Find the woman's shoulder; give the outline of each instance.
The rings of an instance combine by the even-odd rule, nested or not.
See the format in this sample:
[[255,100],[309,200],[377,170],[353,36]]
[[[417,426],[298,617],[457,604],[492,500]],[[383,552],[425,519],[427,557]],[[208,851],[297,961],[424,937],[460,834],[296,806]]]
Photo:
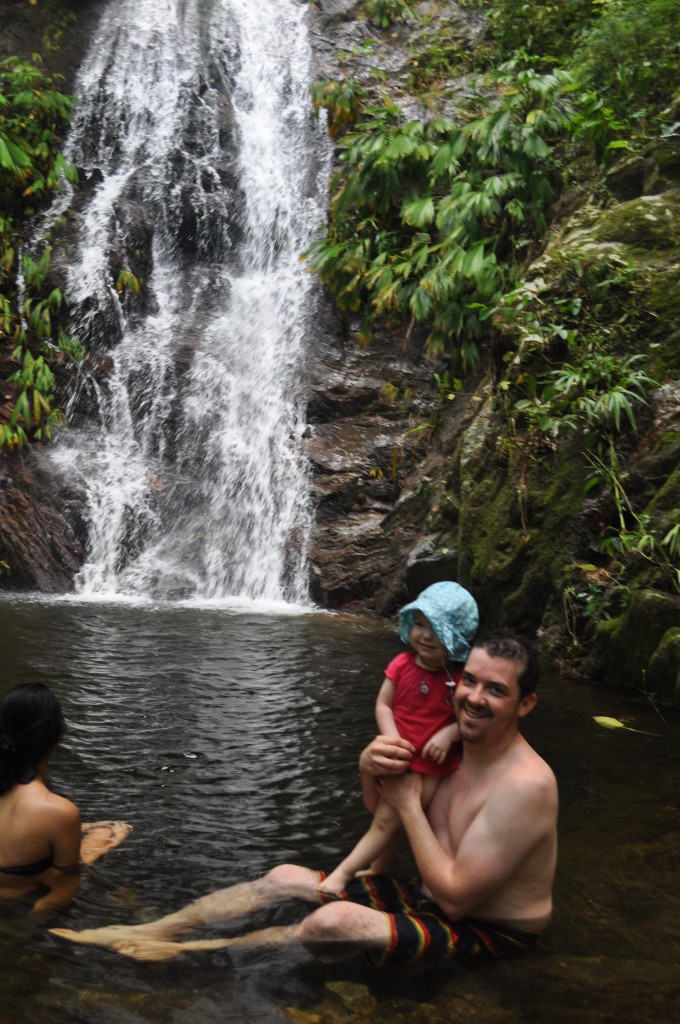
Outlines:
[[80,823],[80,813],[78,808],[72,801],[67,798],[49,791],[47,792],[46,809],[56,818],[58,818],[66,824]]
[[53,792],[42,785],[38,786],[28,785],[15,787],[17,806],[20,806],[22,815],[45,818],[45,823],[59,823],[66,826],[80,822],[80,813],[76,805],[69,799]]

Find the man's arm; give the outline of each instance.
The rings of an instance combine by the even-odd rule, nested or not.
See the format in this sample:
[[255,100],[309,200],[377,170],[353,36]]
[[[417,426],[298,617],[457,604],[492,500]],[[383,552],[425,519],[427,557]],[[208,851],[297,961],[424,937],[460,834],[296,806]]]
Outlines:
[[409,773],[402,778],[385,779],[380,792],[399,812],[421,876],[433,899],[453,921],[472,915],[499,893],[537,843],[546,836],[554,824],[554,790],[545,779],[498,787],[481,808],[466,829],[454,857],[443,847],[432,828],[420,801],[420,780],[415,773]]

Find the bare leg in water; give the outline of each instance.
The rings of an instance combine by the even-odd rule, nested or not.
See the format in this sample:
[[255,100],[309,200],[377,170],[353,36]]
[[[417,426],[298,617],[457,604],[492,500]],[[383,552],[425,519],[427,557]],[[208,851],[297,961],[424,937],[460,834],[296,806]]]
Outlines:
[[288,945],[297,942],[323,958],[335,959],[366,948],[384,949],[389,941],[388,918],[380,912],[346,902],[339,902],[320,907],[297,925],[268,928],[230,938],[174,942],[175,937],[198,927],[241,917],[256,910],[293,898],[319,903],[319,875],[312,870],[292,865],[284,865],[274,869],[266,876],[253,882],[239,884],[201,898],[175,913],[146,924],[134,926],[116,925],[78,932],[66,929],[51,929],[51,934],[80,943],[103,946],[139,960],[169,960],[183,953],[222,949]]
[[93,863],[110,850],[122,843],[132,830],[132,826],[122,821],[107,820],[90,823],[82,823],[81,828],[81,836],[80,859],[82,863],[87,864]]

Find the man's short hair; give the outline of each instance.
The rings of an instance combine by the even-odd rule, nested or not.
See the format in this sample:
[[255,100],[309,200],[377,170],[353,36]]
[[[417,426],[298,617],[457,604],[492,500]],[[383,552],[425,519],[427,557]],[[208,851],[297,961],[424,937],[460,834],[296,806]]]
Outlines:
[[540,673],[538,657],[534,644],[526,638],[510,630],[501,628],[479,634],[473,642],[473,647],[482,648],[492,657],[504,658],[522,664],[523,668],[517,680],[522,698],[536,691]]

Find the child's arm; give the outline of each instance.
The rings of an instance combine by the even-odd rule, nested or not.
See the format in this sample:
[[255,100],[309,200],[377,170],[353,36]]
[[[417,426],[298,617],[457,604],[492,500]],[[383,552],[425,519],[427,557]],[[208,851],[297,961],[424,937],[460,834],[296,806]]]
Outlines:
[[392,709],[394,698],[395,686],[391,680],[385,677],[379,691],[376,702],[375,713],[379,733],[383,735],[399,736]]
[[447,755],[452,744],[460,739],[459,732],[457,723],[453,722],[445,726],[436,732],[427,742],[422,749],[422,755],[431,759],[439,764],[443,763]]

